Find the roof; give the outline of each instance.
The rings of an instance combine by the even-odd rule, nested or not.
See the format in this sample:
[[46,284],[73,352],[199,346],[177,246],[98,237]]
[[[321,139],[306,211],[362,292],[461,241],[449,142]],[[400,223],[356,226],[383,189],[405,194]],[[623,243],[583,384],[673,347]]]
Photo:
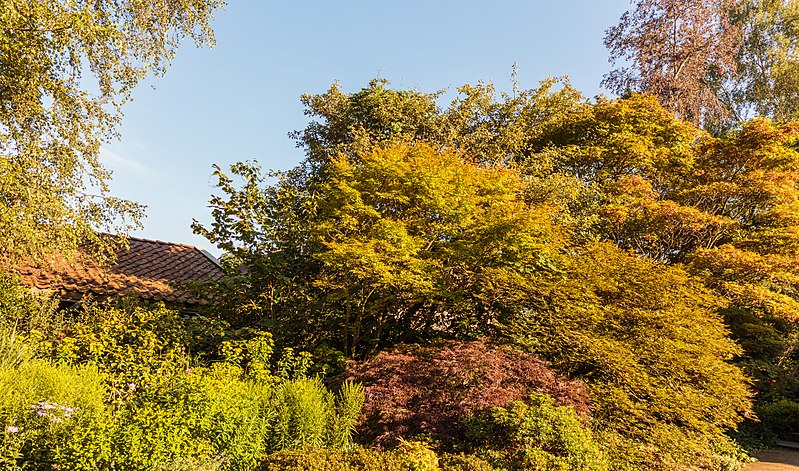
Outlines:
[[194,304],[199,302],[186,287],[186,283],[218,281],[224,277],[224,272],[216,259],[206,251],[189,245],[129,237],[129,248],[118,249],[116,263],[110,266],[101,266],[81,256],[69,261],[60,256],[51,268],[24,267],[19,270],[22,283],[32,288],[42,290],[60,290],[62,298],[77,299],[86,294],[103,296],[114,295],[134,295],[147,300]]

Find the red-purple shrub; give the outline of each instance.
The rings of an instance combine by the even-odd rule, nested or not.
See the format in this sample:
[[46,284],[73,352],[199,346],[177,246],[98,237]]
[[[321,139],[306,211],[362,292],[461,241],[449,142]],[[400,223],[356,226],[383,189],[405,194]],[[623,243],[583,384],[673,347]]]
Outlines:
[[457,342],[451,341],[436,346],[400,345],[365,362],[350,362],[343,378],[361,382],[366,389],[365,420],[359,434],[361,438],[379,446],[391,446],[398,437],[428,435],[446,445],[457,439],[460,419],[469,414],[498,406],[505,406],[512,401],[527,401],[531,392],[547,394],[555,398],[557,405],[573,406],[579,415],[586,417],[589,412],[587,391],[583,383],[558,377],[543,360],[525,353],[485,341]]

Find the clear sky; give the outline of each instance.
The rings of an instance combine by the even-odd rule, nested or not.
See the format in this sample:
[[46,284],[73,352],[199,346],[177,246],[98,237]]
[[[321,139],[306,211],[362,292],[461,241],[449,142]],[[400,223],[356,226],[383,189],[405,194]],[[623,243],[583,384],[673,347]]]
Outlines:
[[598,84],[610,67],[603,44],[604,30],[617,23],[630,0],[495,1],[413,0],[388,2],[362,1],[285,1],[229,0],[229,6],[214,19],[217,44],[213,49],[196,49],[190,41],[183,45],[166,76],[139,87],[125,110],[120,140],[104,147],[101,159],[114,174],[111,186],[113,194],[148,205],[144,228],[132,235],[200,246],[218,255],[220,251],[190,230],[192,218],[208,223],[211,219],[207,201],[214,190],[210,176],[214,162],[223,167],[240,160],[255,160],[267,168],[286,169],[298,164],[304,154],[286,134],[307,124],[299,98],[302,93],[321,93],[337,80],[345,91],[357,91],[375,77],[387,78],[394,87],[432,91],[480,81],[493,82],[499,90],[511,90],[510,76],[513,63],[518,63],[518,78],[523,88],[533,88],[544,77],[568,75],[576,87],[589,97],[604,92]]

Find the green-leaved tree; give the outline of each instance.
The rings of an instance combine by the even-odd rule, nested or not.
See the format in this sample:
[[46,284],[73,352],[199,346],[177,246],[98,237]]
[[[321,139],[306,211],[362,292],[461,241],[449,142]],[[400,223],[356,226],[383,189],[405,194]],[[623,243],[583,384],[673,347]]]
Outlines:
[[68,252],[87,242],[102,245],[108,241],[97,236],[97,231],[124,232],[136,224],[142,212],[140,205],[111,196],[106,185],[111,174],[99,162],[100,145],[114,137],[121,116],[120,108],[131,96],[132,89],[149,73],[163,74],[181,40],[189,35],[199,44],[213,44],[213,36],[209,23],[215,10],[223,4],[219,0],[120,1],[2,0],[0,4],[0,240],[0,258],[44,257],[56,250]]

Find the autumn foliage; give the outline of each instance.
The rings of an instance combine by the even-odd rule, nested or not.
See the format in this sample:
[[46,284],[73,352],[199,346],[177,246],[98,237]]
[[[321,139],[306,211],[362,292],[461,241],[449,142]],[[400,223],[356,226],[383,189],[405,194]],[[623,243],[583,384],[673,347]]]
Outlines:
[[503,407],[514,401],[529,402],[531,393],[546,394],[556,399],[558,405],[572,406],[586,421],[590,411],[587,390],[583,383],[558,376],[545,361],[526,353],[483,340],[466,342],[445,342],[439,345],[426,347],[410,345],[398,346],[364,362],[352,362],[343,376],[348,379],[360,382],[365,386],[366,398],[364,409],[365,423],[362,427],[361,439],[384,446],[393,445],[399,437],[409,438],[420,435],[452,445],[462,431],[459,426],[463,419],[476,413],[496,407]]
[[[336,83],[323,93],[301,97],[311,123],[291,135],[306,158],[290,171],[265,172],[253,161],[213,167],[218,194],[211,197],[212,223],[192,226],[224,253],[225,281],[201,288],[207,304],[197,317],[129,300],[115,305],[86,301],[67,313],[56,313],[57,300],[31,294],[0,269],[0,467],[11,469],[154,469],[370,471],[736,471],[755,449],[774,444],[779,435],[799,431],[799,123],[777,121],[797,116],[799,2],[748,0],[640,0],[605,37],[613,61],[628,63],[607,75],[603,83],[623,97],[587,100],[564,79],[548,78],[537,88],[498,95],[491,84],[463,85],[444,106],[441,91],[396,90],[379,78],[351,94]],[[75,2],[13,1],[0,15],[0,53],[21,59],[0,72],[0,165],[0,267],[21,257],[38,260],[88,244],[104,250],[97,228],[135,227],[141,207],[108,196],[108,173],[98,161],[100,146],[113,137],[121,106],[148,71],[162,73],[182,37],[213,43],[208,21],[221,2],[214,0],[173,0],[169,2]],[[82,92],[83,78],[98,80],[98,96]]]
[[[320,119],[297,136],[309,154],[303,167],[265,177],[254,164],[236,164],[231,175],[216,171],[223,194],[212,199],[215,223],[195,228],[229,252],[232,260],[247,267],[232,315],[265,326],[286,343],[314,349],[323,362],[336,350],[351,359],[348,375],[367,386],[366,417],[359,440],[387,447],[400,438],[427,436],[441,450],[458,443],[499,467],[515,469],[530,459],[541,469],[581,469],[582,461],[568,458],[573,449],[602,470],[606,457],[612,468],[636,470],[697,466],[715,469],[740,458],[740,451],[727,434],[752,413],[750,382],[735,362],[745,352],[730,338],[729,311],[739,309],[759,319],[768,314],[752,301],[754,294],[773,301],[789,295],[782,287],[731,269],[723,280],[698,262],[722,253],[774,260],[780,250],[789,255],[793,208],[794,154],[792,128],[758,120],[723,138],[710,136],[693,124],[679,120],[647,95],[586,103],[569,85],[549,80],[536,89],[496,99],[489,86],[463,87],[460,95],[446,110],[433,106],[436,94],[390,90],[380,81],[352,95],[334,87],[323,95],[306,98],[310,115]],[[549,454],[549,433],[586,445]],[[468,422],[495,431],[470,444],[464,441]],[[537,425],[549,415],[560,418],[558,430]],[[790,282],[791,264],[782,263],[787,276],[771,280]],[[775,343],[778,355],[789,350],[788,344]],[[744,290],[737,298],[725,286]]]

